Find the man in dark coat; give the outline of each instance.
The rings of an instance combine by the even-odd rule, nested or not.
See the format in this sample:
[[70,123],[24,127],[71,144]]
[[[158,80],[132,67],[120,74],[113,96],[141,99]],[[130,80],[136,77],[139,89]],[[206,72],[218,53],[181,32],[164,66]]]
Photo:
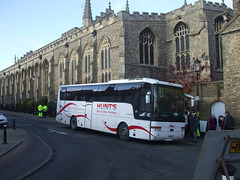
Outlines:
[[230,115],[228,111],[225,112],[224,126],[224,130],[234,130],[235,126],[234,118]]
[[197,133],[198,119],[195,113],[192,113],[191,119],[190,122],[190,130],[193,134],[194,140],[193,142],[197,142]]

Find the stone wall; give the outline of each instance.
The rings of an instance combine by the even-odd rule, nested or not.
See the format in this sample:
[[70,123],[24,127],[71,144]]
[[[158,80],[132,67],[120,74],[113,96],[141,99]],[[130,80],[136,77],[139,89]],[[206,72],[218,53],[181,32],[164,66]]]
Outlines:
[[[192,4],[187,5],[166,14],[166,35],[167,49],[170,51],[167,51],[167,59],[169,64],[175,65],[175,40],[173,34],[173,30],[178,22],[184,22],[188,27],[190,39],[190,52],[189,50],[191,60],[191,64],[193,64],[194,58],[198,57],[201,61],[206,60],[210,61],[211,69],[211,80],[222,80],[222,70],[217,70],[216,50],[215,33],[216,35],[215,28],[215,21],[214,23],[215,18],[219,16],[223,12],[228,10],[231,15],[233,10],[228,9],[226,5],[224,4],[215,3],[203,1],[197,1],[194,5]],[[204,53],[204,59],[201,57]]]
[[239,128],[240,126],[240,102],[239,104],[240,98],[240,84],[239,86],[240,78],[240,61],[239,57],[240,47],[240,13],[238,13],[227,25],[224,30],[220,32],[222,40],[222,49],[224,68],[224,80],[225,96],[224,101],[226,105],[226,108],[235,119],[237,123],[236,123]]
[[[212,105],[216,102],[223,102],[224,92],[223,81],[219,81],[217,82],[213,82],[199,83],[199,99],[200,97],[199,105],[200,119],[203,120],[209,120],[211,116],[211,111]],[[196,84],[191,84],[191,90],[189,93],[190,95],[195,96],[196,96],[197,92],[197,89]],[[196,103],[195,101],[195,110],[197,110]]]
[[[125,61],[126,71],[125,78],[147,77],[152,78],[159,79],[162,73],[161,70],[162,68],[167,66],[166,60],[166,56],[165,41],[166,43],[165,34],[165,22],[163,21],[150,22],[148,21],[131,21],[131,18],[123,21],[124,32],[125,46]],[[156,48],[154,55],[154,65],[148,65],[140,64],[139,49],[139,37],[140,33],[146,28],[150,29],[153,33],[155,37],[155,50]]]

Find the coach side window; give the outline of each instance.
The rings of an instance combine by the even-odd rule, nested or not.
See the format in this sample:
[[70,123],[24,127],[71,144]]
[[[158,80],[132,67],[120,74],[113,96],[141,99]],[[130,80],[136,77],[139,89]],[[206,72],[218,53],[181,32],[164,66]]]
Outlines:
[[102,95],[102,97],[100,97],[101,101],[114,102],[118,102],[118,99],[116,89],[116,85],[114,84],[109,84],[111,85],[107,85],[103,88],[105,88],[105,90],[103,90]]
[[142,117],[147,118],[145,117],[150,118],[151,116],[151,103],[147,103],[146,100],[146,95],[151,95],[151,85],[146,83],[145,83],[141,89],[140,97],[139,110],[139,115],[140,119]]
[[65,88],[61,88],[60,91],[60,100],[65,100],[65,94],[67,89]]
[[96,99],[98,92],[98,86],[94,86],[96,85],[92,86],[86,86],[84,87],[84,91],[85,101],[90,101],[88,102],[96,101]]
[[136,94],[137,93],[139,88],[141,87],[141,83],[135,84],[137,83],[127,83],[125,84],[118,84],[117,87],[117,93],[118,93],[117,95],[119,99],[120,102],[124,102],[132,104],[134,107],[134,98]]
[[72,100],[72,90],[71,89],[63,88],[61,89],[60,90],[60,100]]
[[72,90],[72,100],[75,101],[85,101],[85,95],[84,97],[83,87],[81,86],[82,87],[77,87]]

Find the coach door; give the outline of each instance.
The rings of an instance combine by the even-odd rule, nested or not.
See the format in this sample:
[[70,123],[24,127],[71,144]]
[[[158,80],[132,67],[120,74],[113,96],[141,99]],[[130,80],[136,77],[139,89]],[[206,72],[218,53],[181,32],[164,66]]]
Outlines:
[[98,86],[92,85],[90,86],[85,86],[84,89],[85,98],[86,102],[85,107],[85,128],[93,129],[92,128],[92,115],[93,103],[95,95],[98,90]]
[[85,128],[87,128],[91,129],[92,121],[92,107],[93,103],[91,102],[86,102],[85,115],[85,121],[84,125],[85,123]]
[[60,87],[60,93],[58,99],[59,97],[57,104],[58,102],[57,107],[57,120],[62,122],[66,123],[66,119],[63,119],[64,116],[62,116],[62,113],[66,112],[65,111],[65,100],[66,96],[65,98],[67,92],[67,88],[62,87],[61,89]]

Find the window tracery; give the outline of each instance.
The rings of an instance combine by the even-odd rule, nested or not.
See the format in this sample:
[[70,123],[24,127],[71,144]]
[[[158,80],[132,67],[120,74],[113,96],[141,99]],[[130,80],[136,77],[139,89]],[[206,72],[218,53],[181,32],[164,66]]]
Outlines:
[[91,46],[89,45],[88,44],[85,48],[84,52],[84,56],[83,67],[84,68],[83,71],[84,72],[83,75],[83,82],[86,83],[86,84],[91,82],[92,80],[92,55],[93,51]]
[[77,81],[77,63],[78,55],[76,50],[74,50],[71,54],[69,65],[69,83],[71,84],[75,84]]
[[155,38],[152,32],[149,28],[147,28],[141,32],[139,38],[139,42],[140,60],[140,64],[153,65],[154,65],[154,40]]
[[101,79],[98,80],[102,82],[107,82],[111,80],[111,57],[110,42],[108,38],[107,37],[103,37],[102,41],[100,43],[100,60],[101,66],[100,64],[101,69],[100,71],[101,77],[100,75]]
[[65,55],[63,54],[61,54],[59,58],[59,85],[63,85],[65,83],[64,80],[64,76],[65,64],[64,60],[65,62]]
[[49,74],[49,64],[47,60],[44,62],[43,69],[43,96],[47,96],[48,94],[48,88]]
[[176,56],[175,54],[176,61],[176,70],[178,71],[183,70],[190,69],[190,47],[189,36],[189,32],[188,28],[186,24],[182,22],[181,22],[177,24],[174,29],[175,45]]
[[223,69],[222,51],[221,46],[222,48],[222,42],[221,38],[218,33],[221,29],[224,23],[224,18],[222,16],[218,16],[215,20],[215,32],[216,36],[215,34],[216,47],[216,51],[217,67],[219,69]]

